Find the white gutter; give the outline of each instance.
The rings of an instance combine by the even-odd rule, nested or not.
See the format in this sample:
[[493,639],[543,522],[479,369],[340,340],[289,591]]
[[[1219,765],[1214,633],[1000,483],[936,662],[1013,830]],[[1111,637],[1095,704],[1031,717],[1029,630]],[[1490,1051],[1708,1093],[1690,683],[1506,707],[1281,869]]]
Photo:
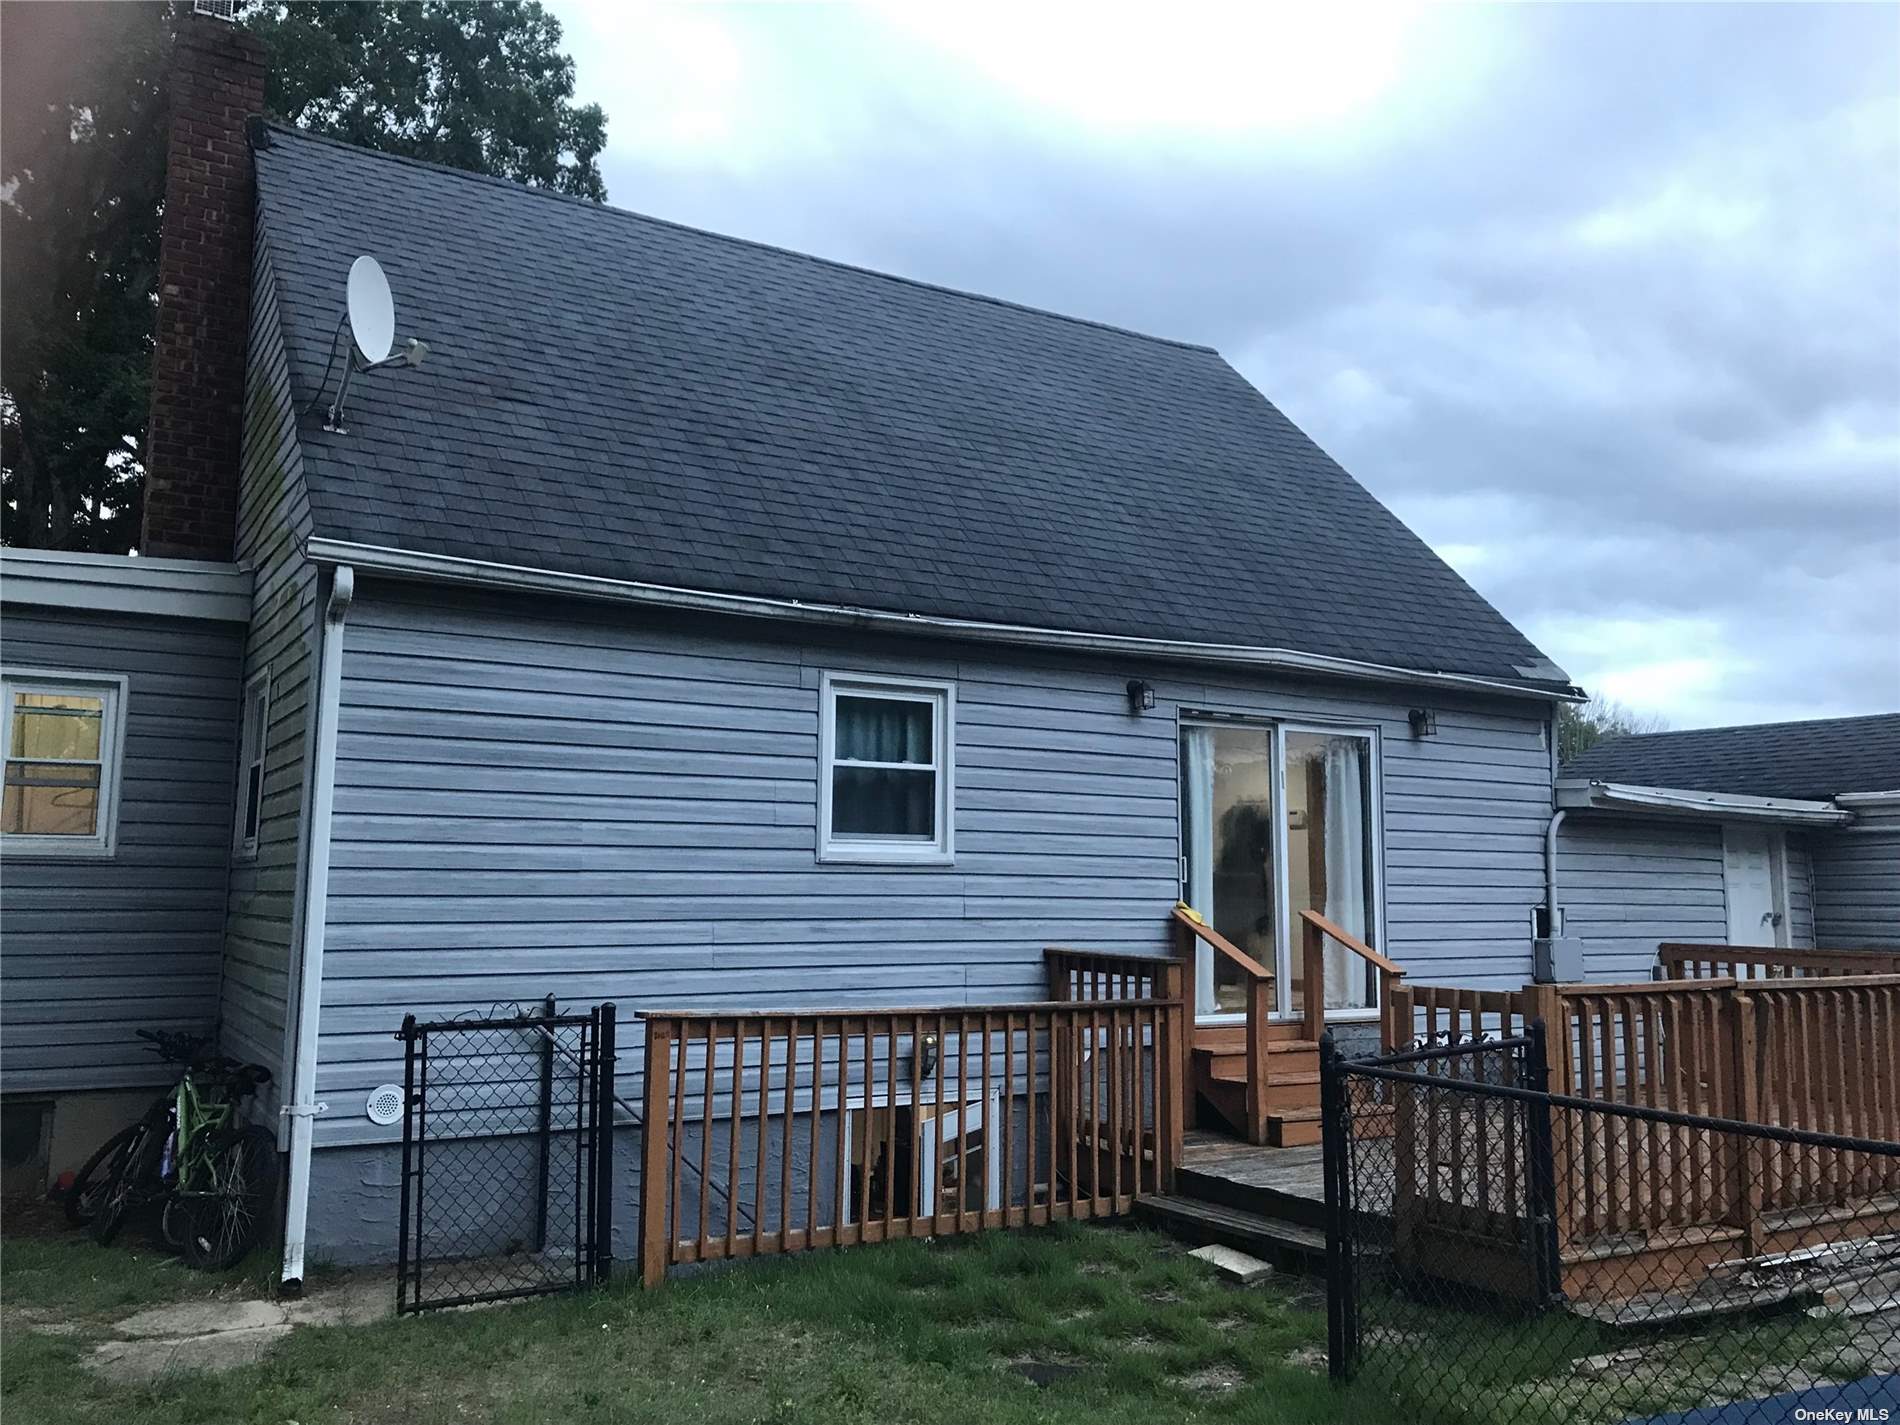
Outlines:
[[1854,813],[1831,802],[1772,798],[1570,779],[1557,782],[1556,799],[1559,808],[1626,811],[1679,815],[1696,815],[1730,821],[1758,821],[1792,825],[1843,826],[1854,819]]
[[1276,669],[1360,680],[1440,687],[1556,702],[1582,701],[1581,690],[1532,687],[1473,675],[1403,668],[1286,649],[1183,641],[1063,630],[697,590],[650,583],[576,574],[313,537],[306,542],[305,555],[317,563],[350,564],[361,571],[399,578],[728,615],[914,634],[921,632],[974,641]]
[[1834,799],[1838,805],[1852,809],[1867,808],[1882,809],[1890,807],[1900,807],[1900,790],[1838,793]]
[[325,611],[320,648],[308,837],[308,863],[305,892],[292,1096],[282,1112],[291,1118],[291,1128],[281,1290],[294,1297],[302,1292],[314,1118],[328,1108],[315,1097],[324,943],[344,625],[353,594],[354,574],[348,564],[336,567]]

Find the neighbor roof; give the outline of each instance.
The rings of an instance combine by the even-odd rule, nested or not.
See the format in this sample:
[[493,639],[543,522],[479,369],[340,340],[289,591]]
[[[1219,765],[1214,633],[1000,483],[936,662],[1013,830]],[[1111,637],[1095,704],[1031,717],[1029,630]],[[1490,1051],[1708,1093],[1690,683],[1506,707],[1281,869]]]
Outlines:
[[329,354],[351,260],[369,252],[386,268],[398,307],[398,335],[428,342],[427,363],[356,380],[343,435],[309,415],[300,428],[315,534],[328,539],[697,590],[1114,635],[1283,649],[1550,689],[1568,681],[1528,640],[1211,349],[1025,308],[272,127],[256,158],[260,212],[299,409],[313,400]]
[[1792,799],[1825,799],[1844,793],[1900,790],[1900,713],[1624,736],[1603,740],[1563,767],[1561,776],[1622,784]]

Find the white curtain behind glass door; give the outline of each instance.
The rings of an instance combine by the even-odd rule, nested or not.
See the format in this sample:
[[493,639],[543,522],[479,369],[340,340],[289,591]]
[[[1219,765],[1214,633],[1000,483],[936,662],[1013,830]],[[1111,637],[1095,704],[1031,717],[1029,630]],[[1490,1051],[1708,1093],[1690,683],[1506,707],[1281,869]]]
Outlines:
[[[1324,853],[1326,870],[1325,917],[1363,942],[1370,943],[1370,886],[1368,882],[1369,843],[1365,809],[1364,743],[1358,738],[1334,737],[1327,740],[1324,765],[1325,791]],[[1349,951],[1328,939],[1325,960],[1325,1002],[1329,1008],[1362,1008],[1371,1003],[1363,964]]]
[[[1183,837],[1188,877],[1183,897],[1209,924],[1213,924],[1213,843],[1214,763],[1213,729],[1189,726],[1183,732]],[[1203,1010],[1215,1003],[1213,951],[1197,937],[1195,956],[1195,1005]]]

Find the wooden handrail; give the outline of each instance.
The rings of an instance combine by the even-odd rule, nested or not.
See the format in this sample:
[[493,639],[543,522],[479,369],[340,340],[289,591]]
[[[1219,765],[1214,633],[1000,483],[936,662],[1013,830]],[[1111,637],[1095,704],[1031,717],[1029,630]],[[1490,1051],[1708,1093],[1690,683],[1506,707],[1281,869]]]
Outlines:
[[[1743,978],[1778,978],[1776,971],[1798,971],[1802,977],[1900,972],[1900,953],[1871,949],[1791,949],[1782,947],[1665,942],[1658,945],[1658,961],[1669,979],[1713,978],[1725,969],[1731,975],[1746,966],[1760,967],[1767,975]],[[1698,973],[1705,966],[1710,974]]]
[[[1009,1001],[985,1004],[879,1007],[867,1010],[801,1009],[795,1011],[799,1016],[814,1018],[862,1017],[866,1014],[885,1017],[948,1014],[960,1011],[966,1015],[1021,1013],[1031,1009],[1039,1013],[1054,1011],[1084,1011],[1100,1005],[1100,1001],[1084,999],[1045,999],[1033,1001]],[[786,1010],[707,1010],[671,1009],[635,1012],[637,1019],[663,1018],[675,1021],[747,1021],[781,1020],[794,1012]],[[1170,1007],[1178,1002],[1168,997],[1140,997],[1113,1001],[1117,1006],[1144,1009]]]
[[[1304,1035],[1317,1041],[1325,1031],[1324,938],[1331,938],[1373,966],[1379,972],[1379,1006],[1382,1044],[1387,1050],[1399,1047],[1398,994],[1405,973],[1402,967],[1314,910],[1307,909],[1298,912],[1303,925],[1303,995]],[[1404,1037],[1409,1040],[1409,1023]]]
[[[1179,936],[1180,958],[1185,962],[1193,959],[1193,942],[1198,939],[1239,969],[1245,980],[1246,1101],[1244,1113],[1248,1142],[1266,1143],[1271,1055],[1268,1041],[1274,1007],[1274,973],[1219,934],[1185,906],[1177,905],[1171,915]],[[1186,1092],[1190,1081],[1184,1061],[1181,1081]],[[1193,993],[1184,986],[1184,996],[1191,998]]]
[[1299,912],[1300,918],[1307,923],[1388,974],[1402,975],[1404,971],[1398,964],[1347,932],[1316,911],[1308,909]]
[[1251,956],[1234,945],[1203,921],[1177,906],[1171,914],[1173,921],[1204,942],[1237,966],[1253,979],[1271,981],[1275,976]]

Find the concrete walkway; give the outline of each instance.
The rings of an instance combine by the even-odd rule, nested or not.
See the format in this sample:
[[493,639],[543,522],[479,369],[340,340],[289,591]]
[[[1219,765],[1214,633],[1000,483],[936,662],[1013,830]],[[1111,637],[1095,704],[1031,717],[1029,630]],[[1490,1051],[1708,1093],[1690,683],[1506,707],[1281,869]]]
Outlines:
[[304,1299],[282,1302],[250,1300],[182,1303],[148,1309],[123,1319],[108,1328],[112,1338],[95,1348],[87,1364],[108,1379],[129,1383],[150,1381],[172,1371],[225,1370],[254,1362],[295,1329],[305,1326],[366,1324],[393,1315],[394,1280],[382,1277],[352,1278]]

